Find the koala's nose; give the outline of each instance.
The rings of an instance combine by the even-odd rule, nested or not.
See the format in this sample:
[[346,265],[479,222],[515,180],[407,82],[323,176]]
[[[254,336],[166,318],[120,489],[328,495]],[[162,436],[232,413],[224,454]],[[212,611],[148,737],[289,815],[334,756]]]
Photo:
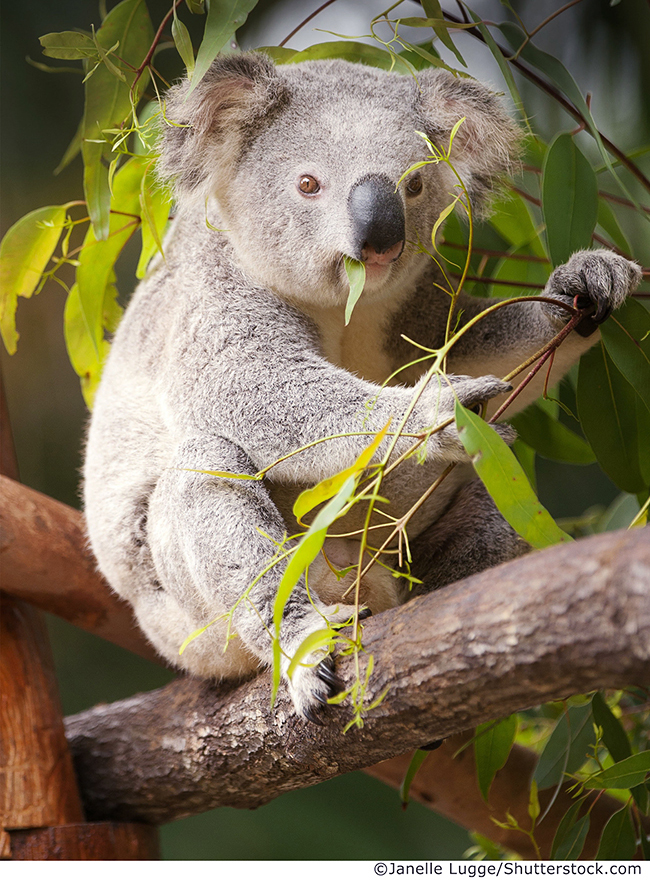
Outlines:
[[401,254],[404,246],[405,232],[405,224],[404,211],[401,199],[388,177],[381,175],[371,175],[362,179],[352,188],[348,200],[348,208],[353,233],[354,257],[367,262],[387,263],[396,260]]

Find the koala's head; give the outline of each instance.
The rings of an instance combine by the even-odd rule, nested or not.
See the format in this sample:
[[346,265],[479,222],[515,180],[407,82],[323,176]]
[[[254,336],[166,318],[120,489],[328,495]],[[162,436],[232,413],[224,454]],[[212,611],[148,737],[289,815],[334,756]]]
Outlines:
[[429,243],[432,229],[442,209],[452,201],[456,181],[446,164],[428,165],[410,174],[397,186],[406,169],[427,157],[427,145],[418,132],[425,132],[435,144],[446,147],[454,124],[462,117],[467,117],[455,138],[452,159],[469,192],[477,215],[485,214],[500,177],[507,172],[518,148],[519,132],[492,93],[474,80],[456,78],[444,71],[431,69],[419,72],[417,79],[339,60],[306,62],[276,67],[266,55],[252,53],[219,57],[196,88],[189,93],[187,83],[174,87],[168,95],[162,145],[161,173],[173,181],[179,209],[205,211],[206,201],[217,201],[220,226],[225,227],[242,267],[258,281],[290,299],[323,305],[344,303],[349,292],[342,261],[345,255],[366,262],[367,279],[364,297],[390,295],[424,265],[414,243]]

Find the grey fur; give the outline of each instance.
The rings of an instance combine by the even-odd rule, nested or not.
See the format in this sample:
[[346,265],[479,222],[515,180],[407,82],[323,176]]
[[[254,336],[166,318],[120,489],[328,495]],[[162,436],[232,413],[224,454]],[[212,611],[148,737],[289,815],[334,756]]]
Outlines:
[[[331,434],[377,431],[390,419],[398,426],[422,373],[412,366],[401,376],[404,385],[379,386],[394,370],[415,358],[401,332],[425,345],[437,345],[443,338],[448,299],[434,287],[435,267],[409,245],[391,265],[373,267],[348,329],[342,326],[347,287],[341,259],[352,252],[354,229],[348,210],[349,192],[367,177],[396,180],[427,151],[418,129],[445,143],[457,118],[467,117],[455,140],[455,163],[483,214],[500,179],[517,160],[518,132],[487,87],[429,70],[414,79],[340,61],[310,62],[276,69],[264,55],[244,55],[221,58],[189,97],[183,83],[170,91],[163,135],[161,173],[174,181],[179,211],[160,258],[136,292],[115,337],[95,403],[85,462],[85,507],[91,543],[101,569],[116,591],[132,603],[144,632],[168,661],[204,677],[240,677],[270,662],[272,606],[283,568],[278,565],[257,582],[246,601],[235,605],[275,551],[272,543],[295,531],[290,506],[301,489],[350,465],[369,441],[366,435],[323,442],[273,468],[265,483],[212,478],[190,468],[252,474],[296,448]],[[429,439],[423,465],[409,459],[382,485],[393,515],[406,511],[451,461],[461,463],[410,524],[417,569],[430,589],[525,550],[477,484],[453,425]],[[561,309],[531,303],[500,310],[464,337],[452,354],[450,382],[425,387],[406,427],[417,432],[451,415],[456,395],[468,405],[491,400],[508,389],[498,378],[546,342],[567,319]],[[614,309],[639,279],[638,267],[607,251],[579,253],[551,275],[545,294],[569,302],[584,293]],[[344,622],[352,611],[341,599],[350,580],[338,584],[321,557],[310,569],[311,605],[301,582],[287,604],[280,637],[287,656],[326,618]],[[454,181],[445,165],[422,168],[423,191],[413,197],[400,185],[408,241],[426,240],[442,208],[450,202]],[[301,666],[289,684],[296,709],[310,718],[336,687],[335,675],[316,655],[313,666]],[[363,581],[363,600],[375,613],[404,600],[404,588],[377,566]],[[224,652],[226,624],[213,625],[179,656],[177,650],[188,634],[234,606],[234,638]],[[594,340],[572,335],[555,358],[559,376]],[[358,545],[342,539],[329,542],[327,552],[339,567],[357,560]],[[303,175],[317,177],[322,187],[316,197],[306,197],[296,186]],[[490,302],[461,297],[464,321]],[[521,405],[540,392],[533,382]],[[503,424],[496,429],[508,439],[512,431]]]

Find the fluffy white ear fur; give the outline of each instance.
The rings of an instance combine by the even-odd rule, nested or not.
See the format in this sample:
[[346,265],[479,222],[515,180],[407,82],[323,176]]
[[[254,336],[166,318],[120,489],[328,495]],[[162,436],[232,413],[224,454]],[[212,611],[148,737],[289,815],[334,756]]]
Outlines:
[[159,174],[161,178],[172,183],[176,198],[187,205],[188,201],[203,202],[208,194],[218,192],[219,179],[226,179],[229,166],[236,161],[252,125],[284,99],[285,89],[277,75],[273,62],[264,54],[249,53],[218,57],[196,88],[190,91],[190,83],[186,80],[170,89],[165,99],[165,117],[161,122]]
[[453,140],[452,161],[468,189],[474,210],[478,216],[486,216],[489,212],[490,201],[498,190],[502,178],[516,171],[522,138],[522,131],[508,115],[498,97],[484,85],[472,79],[456,77],[444,70],[428,69],[418,74],[420,89],[420,111],[423,117],[426,132],[436,144],[447,147],[451,130],[459,119],[466,117]]

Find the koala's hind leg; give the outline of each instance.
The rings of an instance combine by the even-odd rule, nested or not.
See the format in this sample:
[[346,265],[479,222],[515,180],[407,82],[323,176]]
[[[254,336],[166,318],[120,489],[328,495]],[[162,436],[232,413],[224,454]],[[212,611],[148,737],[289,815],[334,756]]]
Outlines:
[[463,486],[455,496],[444,514],[411,542],[412,558],[411,573],[424,583],[415,585],[406,598],[431,591],[524,554],[530,550],[530,546],[522,540],[503,518],[480,480],[476,480]]
[[[209,678],[240,677],[272,662],[273,603],[287,561],[274,566],[261,577],[286,534],[284,522],[262,482],[212,476],[189,469],[201,469],[237,474],[254,474],[254,468],[244,452],[229,441],[213,437],[187,440],[178,450],[174,464],[163,472],[150,499],[147,538],[160,587],[139,594],[134,602],[141,625],[159,651],[171,661],[197,675]],[[301,578],[286,603],[280,636],[283,673],[298,646],[312,632],[325,628],[325,618],[337,624],[350,618],[352,607],[323,604],[313,590],[310,600]],[[297,709],[309,717],[338,690],[330,659],[324,653],[306,659],[311,665],[299,667],[288,686]],[[178,649],[188,635],[221,616],[219,620],[191,642],[179,658]]]

